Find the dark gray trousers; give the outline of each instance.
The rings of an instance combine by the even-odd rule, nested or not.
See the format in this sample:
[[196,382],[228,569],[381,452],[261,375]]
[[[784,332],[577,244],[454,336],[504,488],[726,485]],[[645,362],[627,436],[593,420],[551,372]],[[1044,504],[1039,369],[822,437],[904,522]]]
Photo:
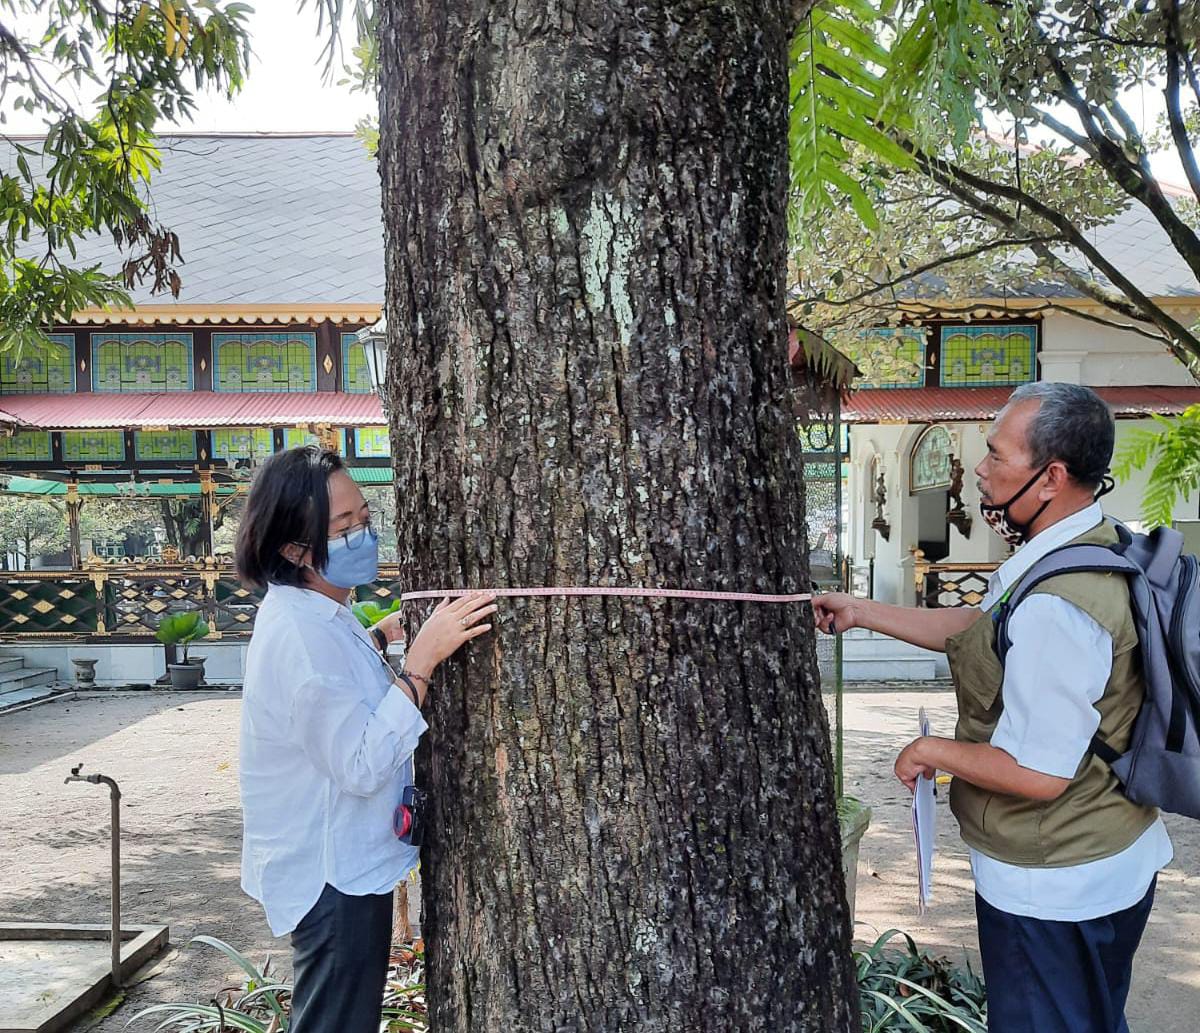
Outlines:
[[390,953],[393,907],[393,894],[350,896],[327,885],[315,905],[291,934],[294,980],[290,1033],[378,1033]]
[[1123,1012],[1131,981],[1133,959],[1151,911],[1156,887],[1156,877],[1140,902],[1124,910],[1100,918],[1077,922],[1044,920],[1012,915],[994,908],[976,893],[976,905],[983,972],[987,987],[989,1033],[1130,1033]]

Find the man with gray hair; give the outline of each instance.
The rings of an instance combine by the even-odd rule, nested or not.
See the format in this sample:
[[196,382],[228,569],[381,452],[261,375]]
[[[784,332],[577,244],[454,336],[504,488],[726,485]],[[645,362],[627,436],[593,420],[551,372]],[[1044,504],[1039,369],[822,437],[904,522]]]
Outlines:
[[1107,765],[1090,748],[1095,734],[1124,753],[1145,692],[1127,587],[1123,579],[1106,573],[1069,573],[1049,579],[1033,590],[1008,618],[1009,649],[1002,665],[995,650],[995,619],[1014,585],[1049,551],[1075,541],[1110,545],[1118,541],[1097,500],[1112,487],[1107,475],[1116,435],[1112,415],[1098,394],[1077,384],[1035,383],[1017,389],[992,425],[986,458],[976,467],[983,520],[1018,550],[994,573],[980,607],[922,609],[891,606],[838,593],[817,597],[813,605],[818,627],[829,633],[862,627],[947,653],[960,712],[953,739],[921,736],[900,752],[894,773],[911,790],[919,775],[952,774],[950,803],[970,852],[991,1033],[1128,1033],[1124,1012],[1133,962],[1153,901],[1157,873],[1172,857],[1171,843],[1156,810],[1131,803]]

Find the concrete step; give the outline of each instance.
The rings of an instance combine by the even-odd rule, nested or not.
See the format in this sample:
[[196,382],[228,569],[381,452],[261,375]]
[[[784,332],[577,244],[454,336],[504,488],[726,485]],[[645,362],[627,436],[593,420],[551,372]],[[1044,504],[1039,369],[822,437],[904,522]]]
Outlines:
[[59,694],[59,690],[52,686],[39,685],[32,687],[8,692],[0,693],[0,713],[10,709],[18,708]]
[[0,697],[10,692],[47,685],[52,685],[57,681],[58,673],[55,668],[34,668],[23,667],[0,674]]
[[929,651],[888,637],[880,637],[853,639],[846,638],[843,642],[843,657],[858,659],[887,659],[895,657],[914,657],[929,658],[934,655]]
[[853,658],[845,657],[843,661],[843,681],[927,681],[937,678],[937,661],[932,657],[927,658],[919,656],[894,656],[890,657]]
[[20,657],[14,657],[0,654],[0,673],[16,670],[24,667],[24,660]]

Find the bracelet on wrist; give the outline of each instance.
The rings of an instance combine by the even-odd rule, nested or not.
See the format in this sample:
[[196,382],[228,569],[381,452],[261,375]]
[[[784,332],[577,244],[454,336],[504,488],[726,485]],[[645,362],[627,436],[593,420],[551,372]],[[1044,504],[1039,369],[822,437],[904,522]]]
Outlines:
[[427,690],[430,686],[430,680],[425,676],[414,672],[406,668],[402,672],[402,676],[422,682],[426,687]]
[[398,680],[406,685],[411,693],[412,697],[412,702],[419,708],[422,702],[421,695],[412,679],[406,673],[401,673],[397,675]]

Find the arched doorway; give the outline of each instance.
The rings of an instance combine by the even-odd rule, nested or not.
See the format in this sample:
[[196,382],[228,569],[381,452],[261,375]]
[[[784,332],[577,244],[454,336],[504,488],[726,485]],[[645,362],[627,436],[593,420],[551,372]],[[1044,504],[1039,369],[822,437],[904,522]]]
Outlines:
[[920,434],[914,443],[911,454],[909,488],[917,503],[917,545],[924,553],[926,559],[934,563],[943,560],[949,555],[948,492],[951,485],[954,444],[950,432],[942,425],[931,425]]

